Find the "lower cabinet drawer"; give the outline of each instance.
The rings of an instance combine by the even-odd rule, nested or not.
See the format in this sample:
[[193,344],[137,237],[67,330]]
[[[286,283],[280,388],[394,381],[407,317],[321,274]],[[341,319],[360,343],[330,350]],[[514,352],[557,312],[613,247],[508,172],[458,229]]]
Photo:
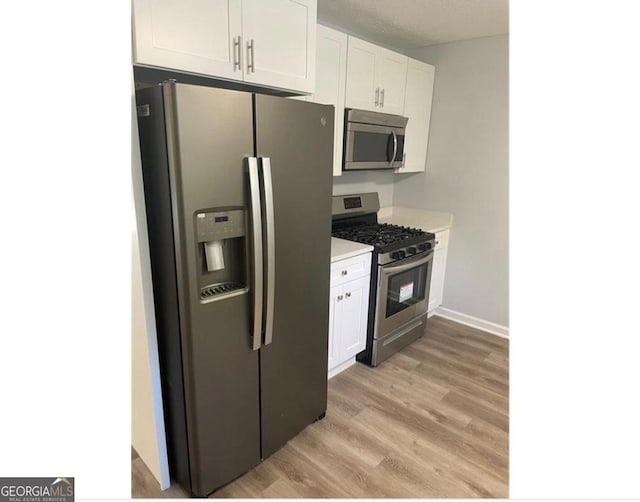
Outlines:
[[335,262],[331,264],[331,275],[330,282],[332,287],[370,274],[371,262],[371,252],[367,252],[367,253]]

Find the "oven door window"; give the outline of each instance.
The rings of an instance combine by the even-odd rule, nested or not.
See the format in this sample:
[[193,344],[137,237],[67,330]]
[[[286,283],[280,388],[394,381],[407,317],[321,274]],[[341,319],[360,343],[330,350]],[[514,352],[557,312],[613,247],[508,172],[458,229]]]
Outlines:
[[426,296],[426,286],[427,268],[428,264],[421,265],[399,273],[391,275],[387,278],[386,319],[424,300]]

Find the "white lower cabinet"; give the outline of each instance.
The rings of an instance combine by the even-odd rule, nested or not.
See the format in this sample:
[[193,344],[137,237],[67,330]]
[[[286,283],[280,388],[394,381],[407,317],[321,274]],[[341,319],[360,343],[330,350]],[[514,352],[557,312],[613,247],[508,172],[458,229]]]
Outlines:
[[[371,252],[361,255],[332,263],[332,278],[330,296],[328,364],[329,377],[332,377],[355,362],[355,355],[365,349],[369,298]],[[354,274],[352,270],[359,270],[364,271]]]
[[340,334],[338,337],[341,355],[345,357],[352,357],[364,350],[366,343],[366,327],[368,308],[369,276],[345,283],[342,287],[342,290],[338,297],[338,301],[341,303],[340,308],[339,322]]
[[449,234],[449,230],[435,233],[436,239],[433,261],[431,283],[429,297],[428,312],[431,312],[441,305],[443,301],[443,293],[446,265]]

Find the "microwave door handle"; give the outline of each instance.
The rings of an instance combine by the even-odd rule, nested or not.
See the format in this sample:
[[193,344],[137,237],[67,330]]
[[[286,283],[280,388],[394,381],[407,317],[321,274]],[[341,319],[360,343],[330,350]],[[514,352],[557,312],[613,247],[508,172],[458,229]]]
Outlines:
[[392,158],[390,162],[390,166],[393,166],[397,153],[397,149],[398,145],[397,136],[394,130],[392,130],[393,140],[393,154]]
[[252,350],[256,351],[260,348],[262,339],[262,321],[263,299],[263,260],[261,207],[258,166],[257,157],[248,157],[248,164],[250,188],[251,208],[251,215],[252,219],[251,224],[253,235],[253,304]]
[[266,229],[266,263],[267,269],[266,273],[265,338],[264,345],[272,344],[273,338],[274,303],[275,299],[275,225],[273,195],[272,174],[270,159],[269,157],[262,157],[262,169],[264,189]]

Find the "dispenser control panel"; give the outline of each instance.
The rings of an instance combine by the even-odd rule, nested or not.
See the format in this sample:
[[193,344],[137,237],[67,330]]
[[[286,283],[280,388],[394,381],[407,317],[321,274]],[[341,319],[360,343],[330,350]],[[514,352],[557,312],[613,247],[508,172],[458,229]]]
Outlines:
[[203,242],[226,239],[243,236],[245,235],[245,219],[243,210],[231,210],[229,211],[201,212],[196,214],[196,229],[198,242]]

